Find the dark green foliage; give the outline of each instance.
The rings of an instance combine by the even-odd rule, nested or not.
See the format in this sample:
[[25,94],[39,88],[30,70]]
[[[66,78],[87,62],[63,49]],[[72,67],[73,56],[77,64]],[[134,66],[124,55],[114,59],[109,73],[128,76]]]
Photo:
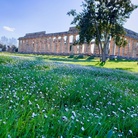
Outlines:
[[133,10],[137,8],[137,6],[132,4],[130,0],[85,0],[82,5],[83,9],[81,13],[77,14],[75,10],[71,10],[68,14],[74,16],[74,19],[72,23],[73,25],[74,23],[79,30],[79,32],[80,38],[78,43],[82,44],[83,43],[85,42],[90,43],[94,38],[96,43],[99,48],[99,52],[101,48],[101,52],[102,56],[102,61],[105,61],[106,59],[106,54],[108,54],[106,50],[108,46],[110,39],[113,38],[115,42],[118,46],[125,46],[127,43],[128,42],[124,39],[125,31],[123,27],[123,24],[130,15]]
[[6,45],[0,44],[0,48],[2,51],[6,51]]

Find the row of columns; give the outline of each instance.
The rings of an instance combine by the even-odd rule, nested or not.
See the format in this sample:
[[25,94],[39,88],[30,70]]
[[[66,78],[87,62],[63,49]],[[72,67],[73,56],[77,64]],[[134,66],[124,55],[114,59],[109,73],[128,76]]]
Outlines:
[[[19,42],[19,52],[30,53],[53,53],[60,54],[64,53],[69,54],[91,54],[99,54],[99,51],[97,46],[93,43],[89,44],[91,45],[86,44],[74,46],[73,47],[72,43],[77,40],[77,35],[79,34],[70,34],[66,35],[62,34],[64,35],[50,36],[46,36],[35,38],[28,38],[20,39]],[[111,42],[110,42],[108,51],[109,55],[113,55],[129,57],[138,57],[138,43],[136,40],[129,38],[127,38],[128,42],[127,46],[124,47],[120,47],[116,46],[116,45],[112,39]],[[73,37],[71,41],[71,36]]]
[[[30,39],[32,38],[26,39],[20,39],[19,42],[19,52],[36,53],[58,53],[56,54],[65,53],[75,54],[80,53],[84,53],[88,54],[89,53],[93,53],[94,51],[94,44],[92,44],[89,46],[86,44],[74,46],[72,45],[77,39],[77,34],[73,35],[65,35],[59,36],[53,37],[55,36],[45,37],[38,38]],[[72,40],[71,41],[71,36],[73,36]]]
[[115,55],[125,57],[138,57],[138,42],[136,40],[129,38],[127,38],[128,43],[125,47],[121,47],[117,46],[113,40],[111,41],[110,46],[110,53],[108,54],[113,55]]

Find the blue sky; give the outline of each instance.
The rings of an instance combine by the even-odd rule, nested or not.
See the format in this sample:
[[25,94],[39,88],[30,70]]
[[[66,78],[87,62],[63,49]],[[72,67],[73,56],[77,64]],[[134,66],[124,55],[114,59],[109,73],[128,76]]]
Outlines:
[[[70,24],[73,18],[65,14],[72,9],[76,9],[77,11],[81,11],[81,7],[80,6],[82,2],[82,0],[0,0],[0,7],[1,5],[0,12],[0,37],[3,36],[9,37],[9,38],[13,37],[17,38],[23,36],[27,33],[37,32],[42,31],[46,31],[46,33],[51,33],[58,32],[67,31],[71,25]],[[130,17],[125,24],[124,28],[125,27],[132,30],[136,32],[138,32],[138,9],[134,11],[133,12]],[[132,0],[133,3],[138,5],[138,0]]]

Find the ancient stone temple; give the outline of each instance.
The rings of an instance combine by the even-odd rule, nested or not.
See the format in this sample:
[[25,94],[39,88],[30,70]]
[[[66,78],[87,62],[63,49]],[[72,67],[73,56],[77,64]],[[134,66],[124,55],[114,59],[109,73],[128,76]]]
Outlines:
[[[19,40],[19,47],[18,51],[21,53],[29,53],[48,54],[59,54],[63,55],[76,54],[95,55],[99,54],[98,53],[98,48],[94,42],[93,43],[92,41],[90,45],[87,44],[72,46],[72,43],[79,38],[78,31],[75,27],[70,27],[68,31],[63,32],[46,34],[46,32],[45,31],[33,33],[27,33],[24,37],[20,37]],[[121,48],[117,46],[116,45],[113,40],[111,40],[109,46],[108,51],[109,55],[114,55],[123,57],[138,58],[138,33],[136,33],[130,30],[126,29],[127,35],[126,33],[126,38],[128,42],[127,46]]]

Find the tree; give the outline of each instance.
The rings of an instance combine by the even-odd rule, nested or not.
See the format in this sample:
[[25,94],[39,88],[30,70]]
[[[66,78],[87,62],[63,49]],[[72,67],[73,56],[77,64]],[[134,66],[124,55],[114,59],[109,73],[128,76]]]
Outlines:
[[106,61],[106,58],[108,54],[107,50],[110,42],[111,38],[115,41],[116,45],[120,46],[125,46],[127,43],[124,36],[125,36],[125,31],[123,27],[123,23],[128,19],[132,11],[138,7],[130,2],[132,1],[130,0],[84,0],[84,2],[82,4],[83,9],[82,12],[78,13],[76,13],[76,10],[72,10],[66,14],[74,16],[74,20],[72,22],[73,25],[74,23],[79,30],[79,40],[77,43],[81,44],[85,43],[89,43],[93,40],[95,40],[96,46],[97,44],[99,50],[99,54],[101,54],[101,61],[104,62]]
[[10,52],[18,52],[18,48],[14,45],[10,46],[9,45],[7,51]]
[[6,51],[6,45],[0,44],[0,47],[1,51]]

